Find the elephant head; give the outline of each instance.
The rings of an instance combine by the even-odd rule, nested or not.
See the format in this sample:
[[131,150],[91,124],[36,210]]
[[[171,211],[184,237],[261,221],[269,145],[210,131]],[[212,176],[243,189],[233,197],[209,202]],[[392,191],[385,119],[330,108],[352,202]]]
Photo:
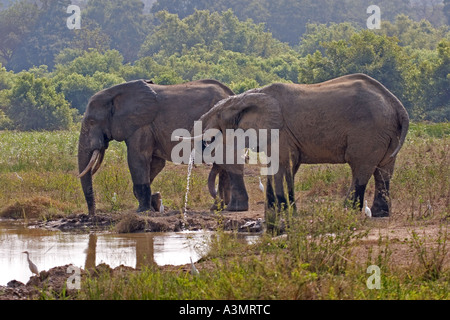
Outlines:
[[280,129],[283,125],[283,120],[279,103],[277,100],[265,93],[263,93],[258,89],[253,89],[238,95],[231,96],[218,102],[213,108],[199,119],[203,124],[204,128],[204,132],[209,129],[217,129],[224,133],[228,129],[243,129],[244,131],[250,129]]
[[99,92],[90,99],[82,122],[78,150],[78,163],[82,188],[87,202],[90,216],[95,214],[95,205],[94,194],[92,186],[92,177],[99,168],[102,162],[105,151],[108,147],[109,141],[114,140],[121,141],[125,140],[139,128],[146,124],[151,123],[155,118],[158,112],[158,108],[152,107],[158,99],[156,92],[143,80],[138,80],[117,85]]

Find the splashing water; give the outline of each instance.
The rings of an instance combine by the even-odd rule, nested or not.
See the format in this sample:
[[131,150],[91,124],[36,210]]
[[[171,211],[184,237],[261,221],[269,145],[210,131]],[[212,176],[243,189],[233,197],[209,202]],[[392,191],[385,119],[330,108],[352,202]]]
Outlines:
[[[190,155],[188,166],[187,182],[185,198],[185,202],[183,214],[184,218],[184,221],[186,221],[187,206],[188,202],[188,197],[190,186],[190,180],[193,166],[194,162],[195,154],[195,149],[193,149]],[[182,228],[183,230],[184,228],[184,222]]]

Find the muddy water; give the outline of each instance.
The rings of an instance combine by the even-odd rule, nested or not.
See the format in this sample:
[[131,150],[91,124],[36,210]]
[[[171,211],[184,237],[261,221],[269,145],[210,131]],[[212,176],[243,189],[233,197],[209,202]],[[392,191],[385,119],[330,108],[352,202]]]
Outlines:
[[32,275],[28,267],[26,255],[21,252],[27,250],[30,254],[30,258],[37,266],[39,270],[48,270],[53,267],[69,264],[83,268],[93,267],[103,262],[109,265],[113,268],[122,264],[134,268],[155,263],[159,265],[180,265],[189,263],[191,256],[193,261],[197,261],[206,249],[207,241],[211,234],[210,232],[153,233],[125,234],[72,234],[24,227],[23,223],[0,220],[0,285],[6,285],[9,281],[14,279],[26,283]]

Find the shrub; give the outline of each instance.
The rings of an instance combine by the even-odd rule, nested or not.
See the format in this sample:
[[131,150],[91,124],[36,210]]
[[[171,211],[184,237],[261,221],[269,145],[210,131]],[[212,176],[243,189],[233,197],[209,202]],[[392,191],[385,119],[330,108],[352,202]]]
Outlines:
[[7,115],[13,123],[16,129],[25,131],[32,130],[49,130],[68,129],[72,124],[73,112],[70,108],[62,93],[57,93],[55,87],[50,79],[44,78],[36,78],[34,74],[24,72],[19,74],[13,86],[8,95],[9,101],[9,107],[7,111]]

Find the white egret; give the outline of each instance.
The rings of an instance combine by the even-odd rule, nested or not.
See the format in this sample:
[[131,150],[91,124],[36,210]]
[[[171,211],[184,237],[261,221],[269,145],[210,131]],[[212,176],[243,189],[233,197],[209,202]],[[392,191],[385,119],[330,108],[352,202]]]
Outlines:
[[367,200],[365,200],[365,205],[364,210],[367,217],[372,217],[371,209],[368,207]]
[[29,257],[29,252],[27,251],[22,252],[25,253],[27,255],[27,259],[29,266],[30,271],[34,274],[39,275],[39,272],[37,266],[31,261]]
[[22,177],[16,172],[14,172],[16,176],[19,180],[23,182],[24,181]]
[[190,256],[191,268],[191,274],[194,275],[199,275],[199,271],[198,270],[195,266],[193,262],[191,257]]
[[431,205],[430,200],[427,200],[427,213],[428,215],[432,215],[433,213],[433,209]]
[[263,193],[264,191],[264,185],[262,184],[261,177],[259,177],[259,188]]
[[160,200],[160,204],[159,211],[162,215],[164,212],[164,206],[162,201],[162,197]]

